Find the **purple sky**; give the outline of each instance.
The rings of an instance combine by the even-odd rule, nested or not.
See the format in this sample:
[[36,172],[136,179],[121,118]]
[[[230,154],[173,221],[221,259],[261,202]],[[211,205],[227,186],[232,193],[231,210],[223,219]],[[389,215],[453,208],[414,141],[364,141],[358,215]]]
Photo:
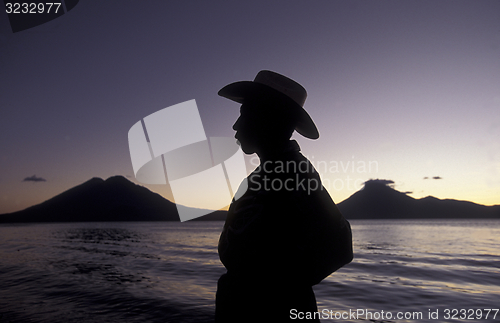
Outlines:
[[[119,173],[134,181],[127,140],[128,129],[136,122],[159,109],[196,98],[207,136],[234,136],[232,125],[239,113],[239,105],[216,95],[220,88],[233,81],[252,80],[259,70],[270,69],[291,77],[303,85],[309,93],[305,106],[319,128],[320,140],[312,141],[295,135],[305,155],[317,164],[327,188],[336,202],[340,202],[360,188],[360,183],[371,178],[391,179],[398,190],[411,192],[417,198],[432,195],[437,197],[469,200],[484,204],[500,204],[500,1],[281,1],[251,1],[225,2],[224,6],[208,1],[82,1],[72,10],[58,19],[28,30],[12,34],[6,14],[0,14],[0,213],[14,211],[41,202],[94,176],[105,178]],[[152,190],[168,196],[168,187],[148,186]],[[22,181],[34,175],[47,181]],[[254,160],[248,158],[249,171]]]

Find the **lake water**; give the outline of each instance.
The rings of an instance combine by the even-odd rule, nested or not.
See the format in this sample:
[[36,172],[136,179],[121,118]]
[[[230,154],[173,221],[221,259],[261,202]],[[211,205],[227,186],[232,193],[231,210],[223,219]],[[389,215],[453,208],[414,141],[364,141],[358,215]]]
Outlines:
[[[223,222],[115,222],[111,223],[6,224],[0,225],[0,322],[213,322],[214,300],[217,279],[226,271],[218,259],[217,244]],[[315,287],[322,322],[443,322],[500,321],[500,220],[352,220],[355,258],[352,263],[330,276]]]

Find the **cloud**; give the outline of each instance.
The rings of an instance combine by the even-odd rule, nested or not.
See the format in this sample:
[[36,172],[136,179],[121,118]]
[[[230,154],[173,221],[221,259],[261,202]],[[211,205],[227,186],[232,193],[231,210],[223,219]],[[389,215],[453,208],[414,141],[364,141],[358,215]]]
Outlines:
[[45,182],[47,180],[41,177],[36,177],[36,175],[32,175],[34,176],[26,177],[23,181],[41,182]]
[[394,182],[393,180],[379,179],[371,179],[367,181],[366,180],[365,184],[368,183],[375,183],[387,185],[392,184],[394,184]]
[[[437,180],[441,179],[443,178],[439,176],[435,176],[433,177],[432,178],[432,179]],[[428,178],[427,176],[422,179],[426,180],[424,179],[429,179],[429,177]]]
[[367,184],[379,184],[384,185],[389,187],[394,188],[394,181],[390,180],[382,179],[371,179],[363,183],[366,185]]

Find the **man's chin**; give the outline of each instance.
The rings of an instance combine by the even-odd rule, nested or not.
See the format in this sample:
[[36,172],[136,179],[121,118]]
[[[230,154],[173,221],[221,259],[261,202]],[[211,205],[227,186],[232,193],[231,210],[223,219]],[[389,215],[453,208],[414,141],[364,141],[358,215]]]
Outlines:
[[241,147],[242,151],[246,154],[252,154],[256,152],[256,150],[251,148],[251,147],[246,146],[248,145],[241,144],[241,142],[237,142],[237,144]]

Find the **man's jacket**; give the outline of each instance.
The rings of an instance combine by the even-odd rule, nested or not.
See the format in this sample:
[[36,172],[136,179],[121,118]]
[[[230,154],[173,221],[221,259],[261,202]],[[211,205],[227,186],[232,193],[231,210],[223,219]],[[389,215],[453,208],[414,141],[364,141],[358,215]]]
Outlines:
[[261,160],[261,164],[247,179],[248,188],[241,198],[231,204],[223,231],[220,237],[218,250],[220,258],[229,273],[248,279],[268,280],[274,282],[293,282],[298,285],[311,286],[317,284],[329,275],[348,263],[353,259],[351,230],[348,222],[342,215],[328,193],[322,185],[319,175],[307,158],[303,156],[297,143],[293,139],[285,150],[266,160]]

